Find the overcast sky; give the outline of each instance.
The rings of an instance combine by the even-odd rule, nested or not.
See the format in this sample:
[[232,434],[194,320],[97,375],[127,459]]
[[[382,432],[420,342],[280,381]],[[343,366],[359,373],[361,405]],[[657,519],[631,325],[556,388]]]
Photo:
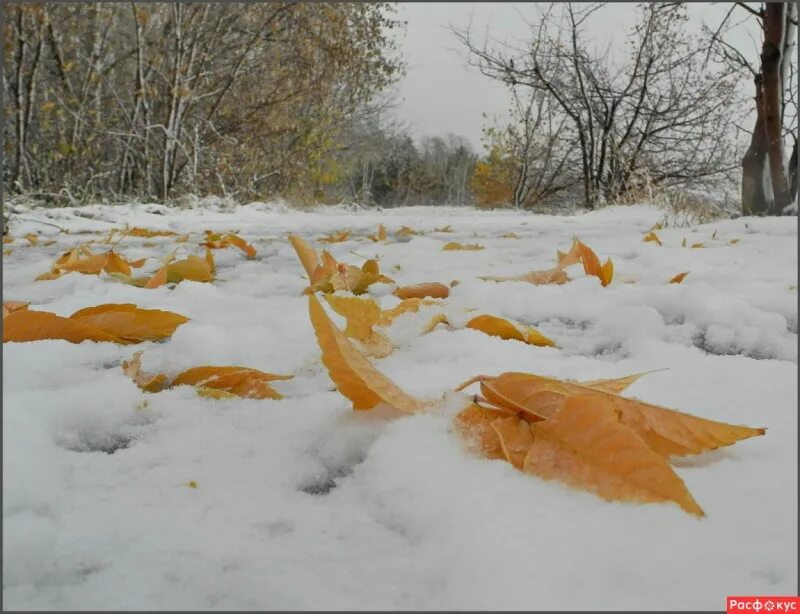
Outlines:
[[[399,43],[407,62],[407,75],[398,85],[399,102],[395,111],[396,117],[407,124],[417,137],[425,135],[443,135],[450,132],[466,137],[476,149],[480,148],[481,132],[485,122],[483,112],[490,117],[504,113],[508,105],[508,94],[503,86],[483,76],[468,66],[459,42],[449,30],[450,25],[465,29],[472,18],[472,28],[481,41],[487,26],[492,37],[510,42],[527,40],[529,30],[524,20],[532,21],[537,11],[536,5],[529,3],[475,3],[467,2],[437,3],[398,3],[398,18],[407,21],[406,33],[400,36]],[[610,4],[594,15],[590,24],[589,35],[598,46],[621,44],[625,32],[635,18],[636,5],[631,3]],[[758,58],[758,48],[755,41],[759,34],[756,18],[739,9],[739,19],[746,20],[728,40],[754,61]],[[729,3],[689,3],[690,22],[697,28],[703,20],[715,27],[728,11]]]

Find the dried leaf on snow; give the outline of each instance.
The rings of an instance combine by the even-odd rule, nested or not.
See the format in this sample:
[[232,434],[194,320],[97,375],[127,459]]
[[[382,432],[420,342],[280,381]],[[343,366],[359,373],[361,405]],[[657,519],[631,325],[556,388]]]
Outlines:
[[319,242],[324,243],[333,243],[342,242],[348,240],[351,231],[346,230],[342,230],[333,232],[328,235],[318,239]]
[[464,383],[462,387],[476,381],[480,381],[481,391],[491,404],[524,413],[527,419],[535,421],[552,418],[570,396],[591,396],[601,402],[610,401],[621,422],[632,429],[655,451],[666,456],[681,456],[700,453],[731,445],[737,441],[764,434],[766,429],[729,424],[699,417],[618,395],[605,389],[574,382],[545,377],[530,373],[507,372],[495,377],[479,377]]
[[463,244],[456,242],[448,242],[442,249],[442,251],[456,251],[460,250],[469,251],[478,251],[484,249],[484,247],[476,243],[470,244]]
[[570,397],[551,419],[531,425],[519,421],[530,429],[532,442],[524,457],[522,468],[524,472],[546,479],[556,479],[574,487],[588,490],[609,501],[652,502],[674,501],[691,514],[703,516],[704,512],[694,499],[679,476],[671,468],[666,458],[653,450],[631,429],[619,421],[616,412],[609,402],[586,396]]
[[380,326],[388,326],[400,315],[411,312],[415,313],[419,311],[420,307],[440,304],[435,300],[416,297],[404,299],[392,309],[382,311],[378,324]]
[[383,224],[379,224],[377,233],[374,235],[370,235],[367,237],[374,242],[385,241],[387,240],[387,233],[386,229]]
[[104,304],[79,310],[71,315],[70,319],[95,327],[128,342],[135,343],[146,341],[154,341],[170,337],[179,326],[190,319],[186,317],[171,311],[142,309],[133,304]]
[[535,328],[517,323],[512,322],[506,319],[491,315],[479,315],[467,322],[466,327],[483,332],[488,335],[499,337],[506,340],[517,340],[532,345],[546,347],[556,347],[556,344],[550,339],[538,332]]
[[342,395],[352,401],[353,409],[360,410],[372,409],[380,403],[385,403],[402,412],[411,413],[418,411],[423,407],[423,403],[402,391],[397,385],[373,367],[367,359],[332,322],[322,306],[314,295],[309,294],[309,314],[322,355],[322,361],[336,387]]
[[29,302],[17,301],[3,301],[3,318],[13,312],[23,310],[27,310]]
[[657,236],[655,232],[651,231],[646,235],[644,236],[643,241],[644,242],[653,242],[657,243],[661,247],[662,243],[658,236]]
[[419,298],[423,298],[427,297],[436,298],[447,298],[449,295],[449,288],[441,283],[435,282],[430,282],[407,286],[399,287],[392,293],[400,299]]
[[378,324],[382,313],[380,306],[371,298],[365,298],[331,295],[326,295],[325,299],[334,311],[346,318],[346,324],[345,335],[359,342],[364,353],[370,356],[384,357],[390,354],[394,349],[390,339],[372,329]]

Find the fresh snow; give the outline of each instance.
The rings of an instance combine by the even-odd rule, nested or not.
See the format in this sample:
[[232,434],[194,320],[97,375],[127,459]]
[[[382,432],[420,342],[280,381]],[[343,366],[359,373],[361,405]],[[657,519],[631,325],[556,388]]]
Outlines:
[[[19,210],[11,225],[13,254],[3,257],[4,300],[31,300],[31,307],[64,315],[93,304],[129,302],[190,316],[169,341],[131,346],[57,340],[3,344],[3,602],[7,609],[722,609],[726,595],[797,594],[797,218],[742,218],[659,232],[663,247],[641,239],[664,214],[653,206],[613,207],[582,215],[554,216],[448,208],[400,208],[381,211],[332,208],[303,212],[259,202],[236,209],[210,206],[176,210],[155,204]],[[346,227],[352,240],[327,246],[336,258],[356,265],[377,255],[383,271],[401,284],[459,280],[445,306],[450,322],[462,321],[466,307],[532,324],[561,348],[537,348],[468,330],[419,332],[437,308],[401,316],[387,332],[399,349],[374,364],[412,395],[435,399],[473,375],[520,371],[579,380],[616,377],[655,369],[624,394],[717,420],[769,428],[766,435],[674,464],[708,517],[696,519],[673,504],[620,504],[517,472],[507,463],[473,457],[449,427],[460,398],[451,392],[431,415],[400,417],[384,409],[358,413],[330,384],[309,322],[303,270],[285,237],[295,232],[310,240]],[[252,262],[236,249],[216,250],[218,280],[147,290],[76,272],[52,281],[34,281],[64,250],[124,224],[194,233],[185,245],[168,238],[124,238],[117,249],[128,258],[152,257],[139,274],[153,271],[168,252],[199,254],[202,230],[237,231],[259,250]],[[119,363],[141,348],[145,370],[173,373],[202,364],[241,365],[297,377],[277,384],[285,400],[206,400],[185,386],[155,394],[142,393],[123,373]],[[567,250],[574,235],[614,263],[617,277],[607,289],[572,266],[573,281],[561,287],[480,281],[478,275],[511,275],[554,266],[556,249]],[[398,303],[386,285],[371,286],[384,309]],[[483,244],[483,251],[440,251],[448,241]],[[386,244],[366,240],[380,222],[391,234]],[[423,236],[394,237],[402,224],[427,232]],[[692,271],[680,286],[666,281],[681,271]],[[41,234],[37,248],[21,238],[30,231]],[[680,247],[683,237],[707,248]],[[36,219],[70,229],[66,235]],[[454,233],[430,232],[449,224]],[[520,239],[499,238],[512,230]]]

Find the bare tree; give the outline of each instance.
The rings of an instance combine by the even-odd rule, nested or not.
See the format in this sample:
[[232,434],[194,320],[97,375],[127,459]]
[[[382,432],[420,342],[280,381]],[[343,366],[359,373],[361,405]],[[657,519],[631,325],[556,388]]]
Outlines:
[[532,25],[532,37],[526,49],[516,49],[507,44],[476,43],[470,31],[456,32],[483,74],[513,86],[524,87],[545,94],[569,121],[579,154],[585,206],[590,209],[603,202],[616,202],[642,190],[646,184],[680,185],[722,174],[731,167],[735,143],[729,127],[736,99],[734,70],[710,68],[703,62],[708,43],[685,33],[686,9],[679,3],[639,5],[639,18],[627,38],[628,58],[619,68],[613,65],[608,51],[591,53],[586,42],[586,23],[603,4],[579,5],[567,4],[540,9],[538,23]]
[[[714,49],[721,60],[751,76],[755,88],[754,104],[756,116],[748,148],[741,162],[742,170],[741,192],[743,213],[747,215],[758,214],[779,214],[797,198],[797,132],[796,67],[792,61],[798,18],[797,3],[766,2],[756,9],[743,2],[735,2],[730,8],[723,19],[713,32]],[[758,65],[749,61],[743,53],[725,40],[725,34],[730,30],[732,13],[738,8],[756,17],[763,35]],[[794,142],[788,166],[786,162],[785,138],[791,136]]]

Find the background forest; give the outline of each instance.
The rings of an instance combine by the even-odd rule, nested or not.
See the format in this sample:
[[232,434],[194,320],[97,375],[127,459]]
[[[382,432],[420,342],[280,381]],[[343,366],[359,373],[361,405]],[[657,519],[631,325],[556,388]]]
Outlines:
[[[792,63],[797,16],[794,4],[755,5],[734,2],[718,24],[691,29],[683,3],[642,4],[633,27],[624,34],[624,58],[615,58],[586,37],[586,25],[601,4],[533,5],[529,40],[522,46],[453,28],[450,36],[480,73],[507,86],[510,102],[507,115],[485,119],[483,151],[475,152],[467,140],[451,133],[417,139],[391,112],[404,65],[397,43],[403,27],[391,3],[343,4],[118,3],[8,4],[4,29],[4,191],[58,204],[145,199],[171,201],[186,195],[217,195],[241,201],[281,197],[299,204],[353,202],[365,205],[466,204],[523,208],[586,207],[664,197],[673,202],[710,201],[723,208],[753,213],[780,213],[797,198],[797,139],[796,68]],[[759,20],[764,37],[761,58],[749,58],[726,41],[726,32],[739,19]]]

